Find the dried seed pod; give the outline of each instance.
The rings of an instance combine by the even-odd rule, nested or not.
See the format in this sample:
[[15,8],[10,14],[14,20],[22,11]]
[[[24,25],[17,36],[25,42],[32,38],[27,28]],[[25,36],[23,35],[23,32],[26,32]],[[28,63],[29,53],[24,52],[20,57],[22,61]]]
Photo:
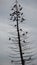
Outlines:
[[12,20],[12,18],[9,19]]
[[18,25],[13,25],[16,27]]
[[12,15],[11,13],[10,16]]
[[17,20],[16,19],[15,15],[13,21]]
[[23,15],[23,13],[20,14]]
[[20,9],[21,12],[22,8],[22,6]]
[[16,4],[13,6],[16,7]]
[[23,52],[22,54],[24,54]]
[[11,38],[8,39],[11,40]]
[[10,10],[15,10],[13,8]]
[[22,31],[22,29],[19,30]]
[[27,31],[26,34],[28,33]]
[[12,63],[15,61],[11,60],[11,64]]
[[22,41],[25,43],[25,40]]
[[22,35],[24,36],[26,34],[23,33]]
[[22,18],[22,22],[23,21],[26,19]]
[[21,7],[20,3],[19,6],[20,7]]
[[22,20],[19,22],[24,22]]

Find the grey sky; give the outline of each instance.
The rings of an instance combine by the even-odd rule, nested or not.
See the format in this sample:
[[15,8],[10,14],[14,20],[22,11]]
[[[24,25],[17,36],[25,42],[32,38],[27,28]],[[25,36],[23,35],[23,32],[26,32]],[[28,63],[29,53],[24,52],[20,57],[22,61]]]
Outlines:
[[[8,33],[9,35],[8,31],[9,32],[11,28],[8,23],[10,18],[9,14],[10,14],[12,6],[13,6],[13,2],[16,0],[0,0],[0,55],[5,54],[3,55],[7,55],[8,49],[8,42],[9,44],[8,38]],[[21,5],[23,8],[23,12],[26,19],[26,22],[23,23],[25,23],[24,28],[25,30],[25,28],[29,31],[31,31],[33,38],[34,42],[36,39],[36,42],[32,45],[34,45],[36,49],[37,47],[36,43],[37,44],[37,0],[18,0],[19,3],[21,3]],[[14,30],[13,28],[12,32]],[[1,55],[0,57],[2,57]],[[3,2],[2,3],[2,1],[3,1]],[[7,65],[7,64],[6,63],[6,65]],[[36,63],[36,65],[37,65],[37,64]]]
[[[13,4],[13,1],[15,1],[15,0],[4,0],[5,2],[3,2],[0,0],[2,2],[0,3],[0,35],[2,36],[0,37],[1,44],[0,44],[1,47],[0,48],[1,48],[1,50],[2,50],[2,48],[1,47],[3,47],[4,48],[4,45],[5,45],[5,48],[7,48],[7,44],[6,44],[6,41],[8,43],[8,32],[10,29],[8,26],[10,26],[8,24],[10,16],[9,15],[11,11],[11,9]],[[26,26],[27,26],[27,29],[31,30],[32,29],[34,31],[34,34],[35,34],[35,32],[37,32],[36,28],[37,29],[37,0],[18,0],[20,4],[21,3],[21,5],[23,5],[23,12],[24,12],[24,15],[27,20],[26,20]],[[6,50],[5,49],[3,49],[4,52],[3,53],[8,50],[7,49]],[[3,41],[5,39],[5,41]],[[2,46],[1,45],[2,44]],[[0,53],[2,52],[2,51]],[[2,4],[1,4],[2,3]],[[36,33],[37,34],[37,33]],[[6,37],[6,38],[5,38]],[[36,38],[37,38],[37,37]],[[3,40],[2,40],[3,39]]]

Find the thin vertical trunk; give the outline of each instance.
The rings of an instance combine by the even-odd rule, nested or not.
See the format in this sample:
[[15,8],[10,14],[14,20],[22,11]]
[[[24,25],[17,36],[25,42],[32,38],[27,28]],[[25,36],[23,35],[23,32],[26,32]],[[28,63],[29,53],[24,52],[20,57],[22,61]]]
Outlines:
[[19,27],[18,24],[18,16],[17,19],[17,28],[18,38],[18,42],[19,46],[20,54],[22,65],[24,65],[24,60],[22,55],[22,51],[20,39]]
[[[18,22],[18,13],[15,15],[17,15],[17,28],[18,38],[18,42],[19,46],[20,54],[22,65],[24,65],[24,61],[22,53],[22,51],[20,39],[19,27]],[[16,1],[16,11],[18,12],[17,1],[17,0]]]

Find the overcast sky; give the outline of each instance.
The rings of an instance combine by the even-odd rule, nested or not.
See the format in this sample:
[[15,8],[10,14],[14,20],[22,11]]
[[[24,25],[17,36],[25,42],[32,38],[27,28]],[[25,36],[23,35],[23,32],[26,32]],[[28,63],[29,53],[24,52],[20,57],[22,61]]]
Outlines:
[[[9,13],[10,14],[11,11],[11,8],[12,8],[13,4],[15,2],[15,0],[0,0],[0,41],[1,42],[0,45],[1,47],[0,48],[1,48],[1,51],[3,49],[4,52],[3,53],[7,51],[7,45],[6,45],[6,42],[8,42],[8,30],[10,30],[8,23],[10,18]],[[34,31],[34,34],[37,34],[37,30],[36,29],[37,29],[37,0],[18,0],[19,3],[21,4],[21,6],[23,7],[23,12],[25,17],[27,20],[26,20],[26,26],[29,26],[27,27],[29,30],[33,30]],[[6,49],[3,49],[3,48],[6,48]],[[3,41],[5,39],[5,41]],[[2,43],[3,45],[1,45]],[[37,38],[37,37],[36,37]],[[5,46],[4,45],[5,45]],[[2,48],[1,47],[2,47]],[[0,52],[1,53],[1,52]]]
[[[9,51],[8,46],[8,42],[9,44],[8,38],[8,33],[9,35],[8,31],[9,32],[11,28],[9,24],[10,19],[9,21],[10,18],[9,13],[10,15],[11,9],[12,7],[15,2],[15,0],[0,0],[0,57],[2,57],[2,55],[6,55],[8,54],[8,49]],[[34,46],[35,46],[36,50],[35,50],[37,53],[37,0],[18,0],[18,1],[21,5],[23,8],[23,12],[26,19],[26,22],[22,23],[25,24],[23,27],[25,29],[29,32],[29,30],[32,34],[31,37],[32,35],[34,44],[31,45]],[[13,30],[11,31],[14,31],[14,27]],[[3,56],[3,57],[4,57],[5,56]],[[6,63],[6,65],[7,65],[7,64]],[[37,64],[36,63],[36,65],[37,65]]]

